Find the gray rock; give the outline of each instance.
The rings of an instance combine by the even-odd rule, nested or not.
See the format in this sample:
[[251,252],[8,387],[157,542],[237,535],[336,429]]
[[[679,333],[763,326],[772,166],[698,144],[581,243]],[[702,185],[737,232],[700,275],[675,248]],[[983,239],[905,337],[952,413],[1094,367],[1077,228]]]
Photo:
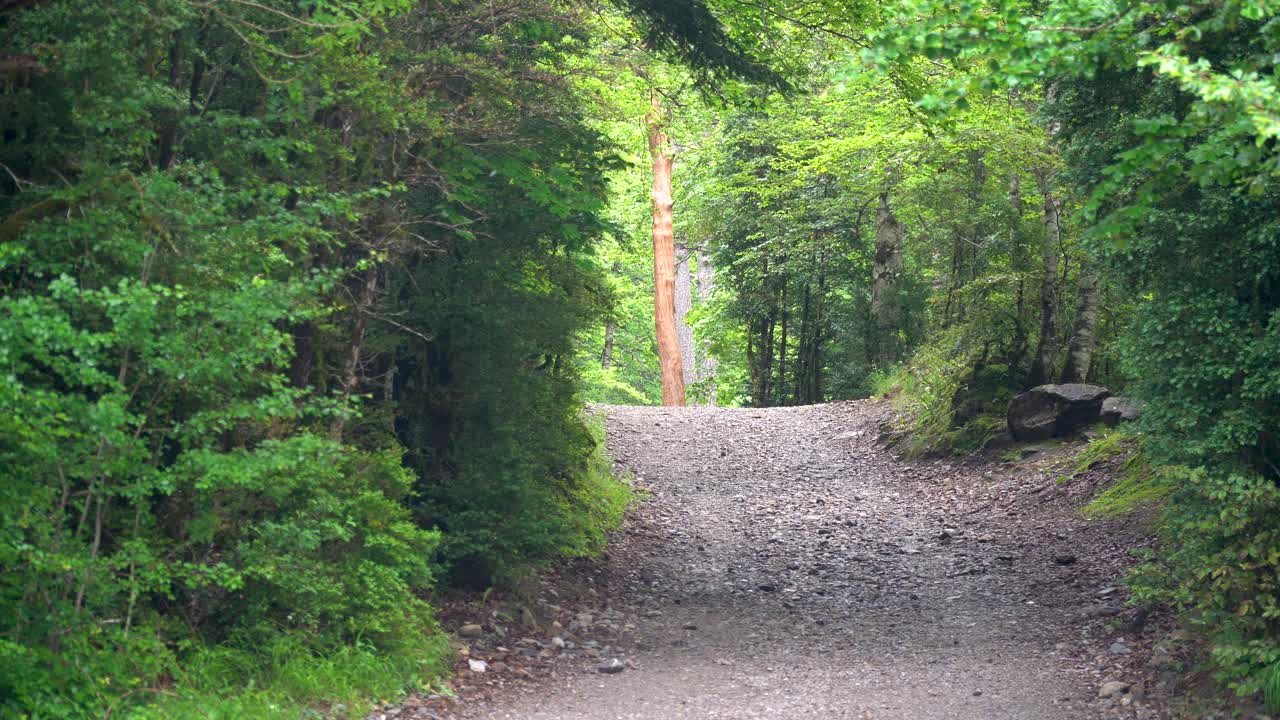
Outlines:
[[601,663],[597,667],[597,672],[604,674],[617,674],[623,672],[625,665],[620,659],[614,658]]
[[559,649],[563,649],[567,646],[565,641],[562,637],[556,636],[551,638],[551,643],[555,648]]
[[1110,396],[1109,390],[1102,386],[1082,384],[1041,385],[1015,397],[1008,404],[1007,419],[1009,431],[1016,440],[1033,442],[1066,435],[1086,427],[1098,421],[1103,401]]
[[1131,687],[1130,683],[1119,681],[1109,681],[1102,684],[1098,692],[1098,697],[1102,699],[1117,699],[1128,692],[1129,688]]
[[481,637],[483,633],[483,629],[481,625],[472,623],[464,624],[459,630],[459,634],[461,637],[473,639]]
[[1104,400],[1100,412],[1100,419],[1109,426],[1113,427],[1123,422],[1129,422],[1136,421],[1142,415],[1142,405],[1134,399],[1123,397],[1109,397]]
[[1122,642],[1114,642],[1109,647],[1109,652],[1113,654],[1122,655],[1130,654],[1130,649]]

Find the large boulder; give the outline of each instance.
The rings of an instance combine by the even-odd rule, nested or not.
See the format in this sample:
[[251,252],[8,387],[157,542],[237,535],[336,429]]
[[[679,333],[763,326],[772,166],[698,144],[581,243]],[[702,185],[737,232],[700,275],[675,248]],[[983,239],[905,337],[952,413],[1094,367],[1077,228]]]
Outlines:
[[1033,442],[1066,435],[1094,424],[1099,420],[1103,402],[1111,394],[1105,387],[1086,384],[1051,384],[1036,387],[1013,398],[1008,405],[1007,420],[1010,433],[1016,440]]
[[1142,407],[1139,401],[1124,397],[1108,397],[1103,402],[1100,413],[1100,419],[1109,426],[1114,427],[1123,422],[1129,422],[1136,421],[1142,415]]

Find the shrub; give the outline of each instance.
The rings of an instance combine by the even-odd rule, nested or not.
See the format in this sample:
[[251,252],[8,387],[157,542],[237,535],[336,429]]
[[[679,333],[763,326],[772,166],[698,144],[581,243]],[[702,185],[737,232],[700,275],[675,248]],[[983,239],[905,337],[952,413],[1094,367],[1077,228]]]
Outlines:
[[1169,602],[1208,634],[1213,643],[1212,654],[1222,679],[1243,695],[1266,690],[1280,658],[1275,638],[1280,637],[1280,489],[1268,479],[1252,475],[1195,469],[1182,471],[1166,516],[1166,541],[1162,553],[1137,569],[1132,581],[1137,600]]

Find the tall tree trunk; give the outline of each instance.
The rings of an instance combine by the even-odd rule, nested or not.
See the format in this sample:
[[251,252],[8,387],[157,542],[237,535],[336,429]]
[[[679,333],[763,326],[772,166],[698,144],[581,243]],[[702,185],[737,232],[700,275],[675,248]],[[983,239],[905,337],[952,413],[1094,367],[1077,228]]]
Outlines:
[[1009,184],[1009,197],[1011,216],[1009,237],[1010,243],[1009,249],[1012,269],[1017,279],[1014,319],[1014,332],[1006,357],[1006,363],[1010,373],[1015,376],[1019,373],[1027,351],[1028,337],[1027,325],[1024,319],[1026,300],[1026,278],[1029,264],[1022,229],[1024,207],[1019,175],[1016,170],[1010,173]]
[[1040,334],[1028,384],[1034,386],[1044,384],[1052,373],[1057,352],[1057,326],[1056,313],[1058,298],[1058,279],[1059,259],[1062,249],[1061,202],[1044,186],[1044,209],[1042,219],[1045,230],[1045,239],[1042,251],[1043,275],[1040,296]]
[[[711,340],[707,338],[697,354],[697,377],[699,381],[705,381],[707,396],[707,405],[713,407],[718,404],[718,390],[716,382],[717,360],[711,353]],[[707,302],[714,288],[714,270],[710,256],[699,246],[696,250],[696,285],[699,304]]]
[[797,356],[795,374],[794,392],[793,396],[796,404],[808,404],[808,386],[809,370],[808,361],[809,337],[812,330],[810,322],[810,284],[805,281],[802,291],[800,313],[800,327],[797,345]]
[[611,366],[613,358],[614,343],[617,326],[616,320],[610,319],[606,325],[604,346],[601,357],[601,367],[607,371]]
[[686,387],[695,381],[695,354],[693,329],[687,322],[687,316],[692,307],[693,297],[693,280],[689,265],[689,250],[683,242],[676,242],[675,247],[675,295],[674,306],[676,329],[682,364],[682,379]]
[[783,274],[780,292],[781,312],[781,329],[778,380],[774,386],[776,390],[775,404],[785,404],[785,392],[787,384],[786,371],[788,340],[788,321],[789,315],[786,294],[787,287],[786,276]]
[[[605,332],[605,341],[601,356],[601,368],[607,370],[611,368],[613,360],[615,338],[618,325],[616,317],[610,316],[606,323]],[[621,272],[622,268],[621,261],[615,261],[611,267],[611,272],[617,274]]]
[[819,273],[814,313],[814,330],[812,334],[811,364],[812,370],[811,393],[810,402],[817,403],[822,402],[824,398],[822,380],[823,363],[822,358],[822,344],[825,339],[826,320],[824,316],[825,280],[825,275]]
[[773,393],[773,374],[775,343],[775,331],[778,319],[778,310],[776,306],[771,307],[764,324],[761,342],[761,394],[756,404],[759,408],[771,406]]
[[1075,321],[1068,349],[1067,360],[1060,378],[1061,383],[1083,383],[1088,379],[1094,348],[1101,293],[1099,278],[1088,260],[1081,263],[1077,293]]
[[871,312],[876,334],[874,359],[878,367],[887,367],[897,360],[898,352],[897,335],[901,321],[899,287],[903,265],[902,248],[904,229],[889,206],[887,192],[882,192],[879,197],[876,220],[876,247],[873,268],[873,278]]
[[[377,290],[379,267],[375,264],[367,269],[363,276],[361,289],[353,308],[355,314],[342,375],[341,388],[341,396],[344,402],[355,394],[362,379],[360,371],[363,346],[367,330],[369,314],[373,306]],[[339,416],[331,430],[331,435],[336,440],[341,440],[345,429],[345,418]]]
[[669,140],[663,130],[664,113],[657,90],[651,90],[651,109],[646,119],[653,174],[652,200],[655,294],[655,322],[662,386],[662,401],[664,406],[685,406],[685,395],[680,346],[675,324],[675,273],[672,180],[673,159],[669,147]]
[[[179,118],[179,110],[164,110],[157,134],[157,169],[166,170],[173,164],[176,150]],[[184,45],[181,33],[176,31],[169,53],[169,83],[176,91],[180,89],[184,60]]]

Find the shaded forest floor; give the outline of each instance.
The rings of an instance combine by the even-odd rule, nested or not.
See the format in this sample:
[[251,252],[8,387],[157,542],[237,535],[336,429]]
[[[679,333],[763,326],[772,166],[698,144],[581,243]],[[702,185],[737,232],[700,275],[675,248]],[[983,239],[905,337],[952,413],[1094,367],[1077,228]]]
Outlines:
[[[1124,590],[1117,584],[1133,548],[1148,542],[1143,519],[1089,521],[1078,511],[1092,493],[1095,476],[1059,482],[1063,463],[1079,446],[1046,446],[966,461],[951,458],[909,462],[898,458],[883,434],[893,411],[883,402],[861,401],[795,408],[756,409],[607,407],[609,450],[644,493],[605,558],[577,563],[543,580],[522,603],[495,601],[446,608],[445,625],[481,624],[458,642],[465,654],[455,683],[458,699],[417,698],[374,715],[389,718],[640,719],[677,718],[852,718],[857,720],[1161,718],[1174,676],[1150,663],[1152,643],[1166,633],[1159,622],[1124,606]],[[1104,700],[1098,693],[1110,681],[1124,681],[1131,689]]]

